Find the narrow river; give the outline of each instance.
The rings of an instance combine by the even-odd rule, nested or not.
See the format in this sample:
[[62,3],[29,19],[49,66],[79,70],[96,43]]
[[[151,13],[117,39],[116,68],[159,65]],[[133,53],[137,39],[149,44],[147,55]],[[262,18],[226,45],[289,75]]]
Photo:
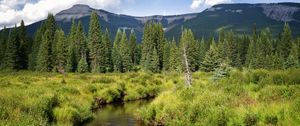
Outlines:
[[151,100],[140,100],[138,101],[129,102],[122,104],[123,103],[118,103],[110,105],[107,105],[101,108],[96,112],[96,116],[94,120],[85,126],[144,126],[144,124],[140,121],[135,118],[135,115],[138,109],[144,106],[145,106],[151,102]]

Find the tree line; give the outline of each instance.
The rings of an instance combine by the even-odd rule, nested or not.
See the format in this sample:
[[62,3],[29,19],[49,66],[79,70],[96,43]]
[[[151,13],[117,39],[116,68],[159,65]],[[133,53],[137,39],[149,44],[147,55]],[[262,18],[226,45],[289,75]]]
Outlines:
[[282,32],[278,38],[274,38],[269,28],[262,30],[258,33],[254,24],[253,35],[236,35],[231,31],[220,30],[218,39],[212,36],[207,39],[203,38],[199,40],[195,38],[191,29],[184,29],[178,42],[174,39],[169,41],[165,38],[164,33],[163,26],[158,23],[150,22],[145,24],[142,43],[138,44],[133,29],[128,37],[125,31],[118,30],[113,41],[111,40],[108,30],[102,31],[97,15],[94,11],[90,18],[88,34],[85,34],[83,26],[80,21],[76,22],[73,20],[69,34],[65,35],[64,31],[56,25],[55,19],[53,15],[49,14],[47,18],[36,32],[33,40],[26,35],[26,30],[23,20],[20,26],[9,30],[5,28],[1,31],[0,45],[0,63],[1,69],[16,70],[29,70],[45,72],[77,72],[82,73],[89,72],[96,73],[119,72],[125,72],[142,70],[154,72],[169,71],[183,71],[183,50],[185,49],[190,71],[203,71],[210,72],[215,70],[223,64],[237,68],[266,69],[286,69],[299,67],[300,53],[300,39],[294,39],[288,23],[285,24]]

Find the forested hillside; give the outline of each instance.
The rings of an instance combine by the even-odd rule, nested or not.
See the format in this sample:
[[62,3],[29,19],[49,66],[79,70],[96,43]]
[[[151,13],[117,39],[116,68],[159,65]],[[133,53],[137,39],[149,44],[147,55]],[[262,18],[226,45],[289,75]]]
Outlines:
[[48,72],[78,72],[82,73],[87,72],[99,73],[116,72],[127,72],[141,70],[154,72],[169,71],[182,71],[183,48],[186,48],[189,65],[189,69],[194,72],[197,71],[204,71],[208,72],[213,71],[222,66],[241,68],[250,68],[257,69],[261,68],[268,69],[278,69],[299,68],[299,46],[300,40],[292,36],[292,32],[287,22],[279,37],[273,37],[271,30],[267,28],[257,32],[255,24],[253,27],[253,34],[240,36],[231,31],[220,30],[218,38],[212,36],[208,39],[195,38],[193,32],[189,29],[184,29],[178,43],[174,38],[171,42],[165,38],[162,24],[147,22],[144,31],[142,44],[138,44],[134,30],[129,37],[123,30],[118,30],[113,41],[110,38],[109,29],[102,31],[97,14],[93,13],[90,20],[90,25],[88,34],[84,34],[84,28],[81,22],[73,22],[71,29],[69,34],[65,34],[56,24],[54,16],[50,14],[47,19],[35,34],[34,40],[31,40],[26,33],[26,29],[23,21],[20,26],[10,30],[4,29],[1,36],[1,48],[0,52],[1,62],[1,69],[16,70],[28,70]]

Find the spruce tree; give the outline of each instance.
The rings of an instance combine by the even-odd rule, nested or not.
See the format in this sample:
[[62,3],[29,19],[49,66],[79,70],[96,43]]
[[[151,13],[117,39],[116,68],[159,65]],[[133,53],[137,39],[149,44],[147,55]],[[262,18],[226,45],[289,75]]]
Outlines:
[[18,61],[19,63],[18,54],[18,35],[17,28],[15,25],[15,27],[9,34],[9,36],[5,52],[4,59],[2,66],[3,69],[13,70],[18,68]]
[[110,37],[108,29],[107,28],[103,36],[103,40],[102,41],[105,47],[104,46],[105,50],[105,64],[106,72],[111,72],[113,71],[113,67],[112,54],[112,45],[110,41]]
[[28,59],[29,47],[32,45],[28,42],[30,42],[28,39],[28,38],[26,34],[26,30],[25,25],[23,20],[22,19],[20,27],[18,29],[19,40],[18,55],[19,59],[20,59],[18,63],[18,68],[21,69],[27,69],[28,65]]
[[227,33],[225,39],[225,48],[224,46],[226,53],[226,58],[224,59],[228,58],[230,62],[230,64],[228,65],[235,67],[239,67],[241,65],[239,53],[238,48],[238,42],[235,41],[234,35],[235,34],[231,31]]
[[75,46],[74,50],[75,49],[76,64],[75,62],[76,65],[82,57],[82,55],[86,55],[87,53],[87,44],[85,35],[83,26],[80,20],[78,23],[76,34]]
[[131,56],[131,52],[130,48],[126,35],[125,31],[124,30],[120,44],[120,52],[121,58],[122,68],[120,72],[127,72],[132,70],[133,65]]
[[[166,46],[164,48],[164,52],[163,57],[164,55],[163,62],[163,70],[168,71],[170,66],[169,60],[170,62],[170,57],[171,43],[167,42],[166,42],[164,46]],[[174,38],[173,39],[174,41]]]
[[39,49],[37,57],[37,70],[40,71],[51,71],[53,68],[55,56],[55,54],[53,54],[53,50],[55,47],[56,43],[54,40],[56,29],[56,22],[54,16],[51,14],[49,14],[47,18],[45,26],[46,28],[45,33],[42,33],[43,35],[41,43]]
[[279,69],[283,69],[284,67],[284,60],[283,56],[282,56],[277,52],[273,53],[271,56],[267,56],[266,60],[271,62],[268,63],[270,63],[268,69],[278,70]]
[[204,59],[202,63],[202,67],[201,67],[203,71],[208,72],[214,71],[215,69],[219,67],[220,63],[221,63],[219,54],[218,53],[218,49],[216,44],[213,38],[212,43],[209,50],[206,54]]
[[190,70],[193,71],[193,72],[198,70],[200,66],[200,64],[198,64],[199,58],[199,53],[197,43],[191,30],[189,29],[185,29],[182,33],[181,39],[180,42],[180,49],[183,55],[183,48],[186,48],[187,57]]
[[76,56],[76,41],[77,27],[75,20],[73,18],[71,28],[68,36],[68,40],[67,55],[67,60],[66,71],[69,72],[75,72],[77,67],[78,62],[77,58],[79,57],[75,57],[78,55],[78,51]]
[[180,71],[181,69],[181,57],[182,57],[179,51],[179,47],[178,49],[177,44],[174,38],[173,41],[172,40],[170,49],[169,64],[169,70],[172,71]]
[[256,40],[253,39],[253,37],[251,41],[250,41],[246,57],[246,66],[250,68],[257,68],[257,65],[256,65],[258,61],[256,60],[258,60],[257,57],[257,47]]
[[200,66],[201,69],[201,64],[203,61],[206,54],[207,50],[204,38],[202,38],[199,45],[199,59],[198,63]]
[[43,36],[42,40],[37,57],[37,65],[36,70],[39,71],[43,72],[47,72],[51,71],[53,66],[52,61],[52,47],[50,37],[51,32],[48,30],[46,30],[46,32]]
[[129,46],[130,46],[131,53],[130,56],[131,54],[132,63],[135,65],[137,65],[137,59],[138,61],[137,57],[138,59],[137,54],[137,41],[136,36],[134,30],[131,30],[129,41],[130,42]]
[[283,32],[281,33],[279,42],[277,46],[277,48],[281,55],[286,59],[288,58],[290,52],[292,41],[292,33],[288,23],[285,23],[283,30]]
[[120,53],[119,50],[120,52],[119,48],[120,50],[120,44],[122,37],[122,33],[120,29],[119,28],[116,34],[115,39],[113,44],[112,57],[114,67],[114,71],[121,71],[122,67],[122,65]]
[[91,15],[89,27],[88,43],[90,52],[89,52],[91,63],[91,72],[95,73],[96,72],[105,72],[105,68],[104,63],[105,63],[105,59],[104,54],[103,56],[105,50],[104,46],[101,41],[102,38],[100,24],[99,22],[97,13],[94,10]]
[[296,43],[292,43],[290,51],[289,51],[290,53],[285,63],[285,67],[286,69],[291,68],[299,68],[299,61],[298,56],[299,58],[298,49],[298,45]]
[[[165,42],[163,29],[161,24],[151,23],[147,23],[145,26],[144,30],[142,46],[142,56],[141,63],[143,68],[147,71],[156,71],[157,69],[156,67],[155,70],[150,70],[154,68],[151,66],[149,66],[151,61],[151,58],[149,57],[158,57],[156,56],[151,56],[157,54],[159,58],[159,65],[157,66],[160,72],[161,69],[162,71],[163,63],[163,52],[164,44]],[[156,53],[153,52],[155,52],[154,49],[156,50]]]
[[28,64],[29,70],[36,70],[37,62],[37,57],[39,50],[42,40],[42,37],[45,32],[46,28],[46,26],[44,22],[40,25],[40,27],[35,33],[34,39],[31,49],[32,50],[30,54],[29,55],[29,62]]
[[64,33],[61,29],[57,29],[59,30],[56,30],[55,37],[56,45],[54,49],[53,49],[55,53],[55,63],[54,67],[55,69],[53,70],[57,71],[64,72],[66,67],[67,59],[67,43],[66,43],[67,41],[65,37]]
[[160,72],[160,68],[158,67],[160,63],[159,62],[159,56],[156,49],[154,48],[152,53],[151,53],[149,57],[150,59],[149,65],[149,69],[151,72],[156,73]]
[[77,72],[81,73],[85,73],[88,72],[89,69],[88,66],[87,60],[85,54],[82,54],[82,56],[79,61],[77,68]]
[[1,44],[0,49],[0,66],[3,64],[4,60],[5,52],[7,44],[7,35],[8,37],[7,31],[8,31],[5,26],[4,29],[2,31],[0,35],[0,46]]

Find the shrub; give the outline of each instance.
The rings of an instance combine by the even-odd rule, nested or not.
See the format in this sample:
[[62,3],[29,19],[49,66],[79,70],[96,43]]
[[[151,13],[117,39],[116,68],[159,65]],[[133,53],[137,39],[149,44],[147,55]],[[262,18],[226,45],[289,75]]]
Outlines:
[[250,112],[251,113],[247,113],[244,118],[244,124],[247,126],[253,126],[257,124],[259,120],[259,116],[257,114]]
[[266,125],[267,124],[276,125],[278,122],[278,117],[275,115],[267,115],[265,118]]
[[80,119],[79,112],[75,109],[72,107],[66,106],[64,107],[58,107],[53,110],[54,112],[55,120],[58,125],[71,125],[76,124],[78,123]]

